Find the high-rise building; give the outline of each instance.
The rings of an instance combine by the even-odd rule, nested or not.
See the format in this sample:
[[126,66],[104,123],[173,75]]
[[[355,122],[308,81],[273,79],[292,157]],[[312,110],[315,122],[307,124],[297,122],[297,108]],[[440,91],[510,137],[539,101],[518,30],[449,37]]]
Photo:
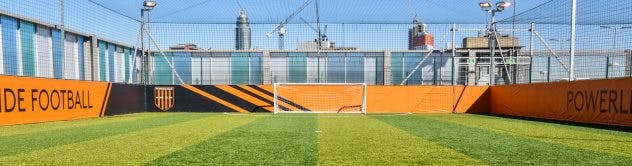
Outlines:
[[432,50],[434,47],[434,36],[427,31],[427,27],[425,23],[417,21],[418,20],[413,20],[413,27],[409,28],[408,35],[408,49],[411,50]]
[[237,18],[236,24],[235,45],[236,50],[250,50],[251,46],[251,31],[249,25],[249,20],[244,10],[240,10],[240,14]]

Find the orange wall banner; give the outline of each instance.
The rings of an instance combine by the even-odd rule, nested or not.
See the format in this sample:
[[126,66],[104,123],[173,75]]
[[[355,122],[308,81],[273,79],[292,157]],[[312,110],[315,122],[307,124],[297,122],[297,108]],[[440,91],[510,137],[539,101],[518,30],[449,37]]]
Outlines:
[[368,86],[367,93],[367,113],[450,113],[454,112],[458,113],[486,111],[480,109],[487,105],[486,101],[479,101],[488,99],[484,95],[490,87],[483,86],[398,86]]
[[68,120],[97,117],[103,116],[111,86],[111,83],[65,80],[8,76],[0,76],[0,125],[7,125],[33,123],[62,120]]
[[625,78],[621,79],[596,80],[569,82],[547,83],[503,86],[491,87],[491,113],[495,114],[538,118],[588,123],[624,126],[632,127],[632,78]]

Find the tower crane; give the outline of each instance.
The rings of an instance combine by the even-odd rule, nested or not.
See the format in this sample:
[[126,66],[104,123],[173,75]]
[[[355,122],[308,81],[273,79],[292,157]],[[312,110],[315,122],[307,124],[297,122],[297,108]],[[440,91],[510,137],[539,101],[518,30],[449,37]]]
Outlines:
[[284,48],[284,37],[287,32],[287,31],[284,26],[290,21],[297,15],[305,9],[309,4],[313,2],[313,0],[306,0],[299,8],[281,22],[271,31],[266,34],[268,38],[272,37],[272,34],[276,32],[278,33],[279,39],[279,50],[283,50]]
[[320,32],[320,28],[317,28],[315,27],[306,20],[304,18],[300,17],[300,18],[303,22],[305,24],[316,33],[318,34],[318,36],[315,41],[318,45],[317,49],[318,48],[319,49],[323,47],[323,42],[328,42],[329,40],[327,36],[327,25],[324,25],[324,29],[322,33]]

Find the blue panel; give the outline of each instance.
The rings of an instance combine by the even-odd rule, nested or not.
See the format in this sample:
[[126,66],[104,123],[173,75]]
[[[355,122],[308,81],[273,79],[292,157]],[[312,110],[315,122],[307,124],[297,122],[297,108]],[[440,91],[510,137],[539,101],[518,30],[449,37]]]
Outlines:
[[391,76],[392,84],[394,85],[398,85],[403,81],[404,77],[403,68],[403,53],[392,53],[391,56]]
[[32,23],[24,21],[20,21],[19,24],[20,33],[21,39],[20,38],[22,57],[22,68],[23,70],[22,75],[25,76],[35,76],[35,48],[34,44],[35,44],[34,38],[35,34],[35,27]]
[[113,44],[108,44],[108,57],[109,75],[109,82],[114,82],[115,78],[115,66],[114,59],[115,59],[114,55],[116,46]]
[[141,57],[142,53],[139,51],[135,50],[131,52],[133,53],[131,54],[136,53],[136,55],[133,55],[132,58],[132,69],[130,70],[134,71],[132,73],[132,80],[133,82],[141,80],[140,79],[139,77],[143,77],[138,73],[137,72],[137,66],[143,66],[139,64],[142,64],[143,62],[142,58],[138,59],[135,58],[140,57]]
[[[155,84],[160,85],[169,85],[173,84],[173,74],[168,64],[168,62],[172,61],[172,53],[166,53],[165,57],[164,57],[159,53],[154,53],[154,57],[153,55],[154,61],[154,76]],[[167,60],[164,59],[166,58]]]
[[84,66],[85,68],[84,55],[84,37],[82,36],[77,36],[78,48],[78,53],[79,71],[79,79],[81,80],[85,80],[85,73]]
[[262,61],[262,54],[260,53],[251,53],[250,62],[250,84],[256,85],[259,84],[263,84],[263,80]]
[[[173,64],[176,71],[179,75],[183,82],[187,84],[192,84],[192,80],[191,61],[191,53],[185,52],[177,52],[173,53]],[[180,82],[175,82],[178,83]]]
[[348,53],[347,56],[346,60],[347,78],[347,83],[363,83],[364,81],[364,53]]
[[380,56],[376,58],[376,67],[375,71],[376,77],[376,85],[383,85],[384,83],[384,55],[382,54],[380,54]]
[[345,70],[344,72],[345,66],[345,57],[344,53],[328,53],[327,56],[327,82],[330,83],[344,83],[345,81]]
[[107,43],[106,43],[102,41],[98,41],[98,46],[99,58],[98,62],[99,74],[99,80],[102,81],[106,81],[106,72],[107,74],[106,67],[106,57]]
[[307,54],[305,53],[288,53],[288,61],[289,75],[288,82],[293,83],[303,83],[307,82]]
[[17,48],[17,31],[18,27],[17,20],[14,18],[5,16],[1,16],[0,20],[2,25],[2,36],[3,58],[4,74],[13,75],[18,75],[17,65],[18,67]]
[[230,58],[230,84],[238,85],[247,84],[249,83],[249,54],[247,53],[231,53]]
[[57,29],[53,29],[52,31],[53,59],[53,64],[54,78],[59,78],[59,79],[63,78],[63,72],[64,66],[63,62],[62,45],[63,40],[62,39],[61,31]]
[[125,81],[123,82],[129,82],[130,80],[130,59],[132,51],[133,50],[129,48],[125,48],[124,51],[124,65],[125,71],[124,69]]
[[[404,60],[404,79],[409,75],[422,59],[420,53],[404,53],[403,62]],[[422,73],[421,67],[416,71],[414,71],[414,74],[408,79],[407,84],[408,85],[415,85],[423,83],[421,79]],[[402,82],[394,82],[398,84]]]

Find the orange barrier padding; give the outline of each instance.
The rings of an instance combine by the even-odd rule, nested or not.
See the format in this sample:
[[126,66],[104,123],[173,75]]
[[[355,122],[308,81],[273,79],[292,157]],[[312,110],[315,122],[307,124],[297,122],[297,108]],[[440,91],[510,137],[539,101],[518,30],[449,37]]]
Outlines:
[[295,111],[335,111],[339,112],[356,111],[362,111],[363,100],[364,86],[360,85],[281,85],[276,87],[277,96],[280,101],[298,109],[289,109]]
[[503,86],[491,87],[491,113],[505,115],[529,117],[587,123],[611,125],[624,126],[632,127],[632,78],[622,78],[624,79],[594,80],[570,82],[546,83]]
[[461,87],[461,91],[455,94],[456,99],[455,108],[455,113],[488,113],[490,109],[489,107],[490,97],[490,87],[488,86],[456,86]]
[[[367,87],[367,113],[463,113],[485,113],[489,111],[489,86],[383,86],[377,85]],[[309,103],[304,103],[305,99],[296,100],[298,96],[285,96],[284,98],[293,103],[287,105],[296,105],[308,108],[317,106]],[[343,87],[325,86],[325,90],[322,88],[318,89],[321,91],[331,91],[333,92],[345,89]],[[266,90],[271,93],[273,92],[273,86],[264,85],[259,87]],[[319,92],[310,92],[304,88],[300,91],[306,94],[311,93],[315,94]],[[280,105],[285,105],[288,103],[280,102]],[[355,101],[346,105],[354,105]]]
[[[221,85],[217,85],[216,87],[226,92],[239,97],[240,98],[248,102],[258,106],[269,112],[273,112],[273,104],[271,103],[266,101],[266,99],[262,98],[258,98],[258,96],[252,94],[248,94],[248,92],[253,93],[249,91],[247,91],[243,88],[247,86],[239,86]],[[241,90],[237,88],[241,88],[245,91],[239,91]]]
[[8,125],[32,123],[62,120],[68,120],[97,117],[102,116],[107,102],[107,97],[112,84],[108,83],[65,80],[8,76],[0,76],[0,125]]
[[195,93],[205,97],[209,99],[219,103],[235,111],[243,113],[248,113],[250,112],[244,109],[234,104],[219,97],[215,96],[196,87],[190,85],[184,84],[181,86]]
[[[480,101],[480,99],[486,100],[485,93],[489,87],[481,86],[472,87],[460,86],[369,86],[367,98],[367,113],[442,113],[461,112],[484,111],[485,107],[487,101]],[[482,107],[483,110],[477,110]]]

